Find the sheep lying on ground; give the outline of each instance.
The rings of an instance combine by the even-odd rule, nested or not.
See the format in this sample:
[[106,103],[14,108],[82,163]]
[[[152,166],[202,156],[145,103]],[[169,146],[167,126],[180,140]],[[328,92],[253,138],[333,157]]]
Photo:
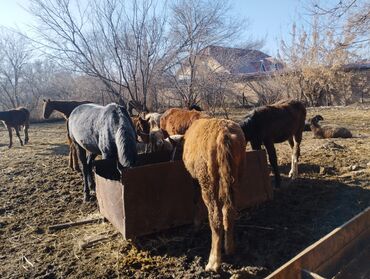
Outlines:
[[[311,131],[311,118],[310,118],[305,121],[304,130],[302,131]],[[315,117],[322,118],[322,119],[324,118],[320,115],[316,115]],[[318,119],[317,122],[321,120],[319,119]]]
[[310,127],[312,131],[314,134],[314,138],[321,138],[319,139],[328,138],[351,138],[353,137],[351,132],[346,128],[342,127],[331,127],[325,126],[327,127],[322,127],[317,123],[320,121],[324,120],[322,116],[318,115],[317,115],[311,119],[310,123]]

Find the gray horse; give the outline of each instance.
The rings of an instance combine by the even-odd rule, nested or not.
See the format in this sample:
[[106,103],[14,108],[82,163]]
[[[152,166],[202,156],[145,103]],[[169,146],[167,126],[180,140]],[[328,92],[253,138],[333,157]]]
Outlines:
[[74,109],[70,115],[67,125],[69,136],[76,146],[78,157],[83,167],[84,189],[84,201],[90,200],[90,189],[94,189],[94,184],[92,176],[92,164],[97,155],[102,155],[102,159],[108,159],[117,162],[117,167],[120,172],[126,168],[132,167],[135,163],[137,158],[136,141],[136,133],[132,122],[125,108],[113,103],[106,106],[102,106],[94,104],[83,104]]

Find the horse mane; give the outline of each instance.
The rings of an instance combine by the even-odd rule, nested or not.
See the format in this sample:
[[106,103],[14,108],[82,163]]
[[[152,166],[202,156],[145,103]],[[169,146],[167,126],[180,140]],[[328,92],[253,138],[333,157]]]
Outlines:
[[118,160],[121,167],[126,168],[133,166],[136,162],[137,158],[136,141],[136,133],[131,119],[126,109],[122,106],[116,105],[116,111],[118,115],[118,126],[117,130],[115,134],[115,139],[116,143]]

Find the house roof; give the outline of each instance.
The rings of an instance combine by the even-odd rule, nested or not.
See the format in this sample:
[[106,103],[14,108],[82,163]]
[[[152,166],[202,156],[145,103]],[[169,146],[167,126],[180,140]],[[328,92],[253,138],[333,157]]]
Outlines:
[[370,60],[362,60],[357,62],[344,65],[343,68],[346,70],[357,70],[359,71],[366,70],[370,69]]
[[228,71],[232,74],[248,74],[262,72],[266,72],[284,68],[283,67],[283,64],[277,60],[270,56],[258,50],[236,48],[217,46],[208,46],[200,53],[203,55],[212,57],[214,59]]

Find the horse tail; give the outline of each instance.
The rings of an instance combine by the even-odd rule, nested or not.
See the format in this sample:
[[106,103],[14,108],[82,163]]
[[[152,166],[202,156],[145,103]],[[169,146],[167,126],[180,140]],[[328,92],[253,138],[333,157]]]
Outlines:
[[117,150],[118,160],[121,166],[124,168],[132,167],[136,162],[137,158],[136,139],[136,134],[131,120],[126,110],[122,106],[118,111],[119,116],[120,114],[121,121],[119,121],[119,126],[117,130],[115,135],[115,139]]
[[73,143],[71,138],[70,135],[69,125],[69,121],[68,118],[66,122],[67,134],[67,139],[69,147],[72,143]]
[[223,202],[226,206],[233,207],[233,203],[232,199],[231,190],[232,185],[236,179],[232,176],[233,172],[232,165],[233,165],[232,146],[232,141],[230,133],[225,128],[219,135],[216,140],[218,149],[217,152],[217,161],[219,168],[219,178],[220,176],[219,185],[219,197]]

